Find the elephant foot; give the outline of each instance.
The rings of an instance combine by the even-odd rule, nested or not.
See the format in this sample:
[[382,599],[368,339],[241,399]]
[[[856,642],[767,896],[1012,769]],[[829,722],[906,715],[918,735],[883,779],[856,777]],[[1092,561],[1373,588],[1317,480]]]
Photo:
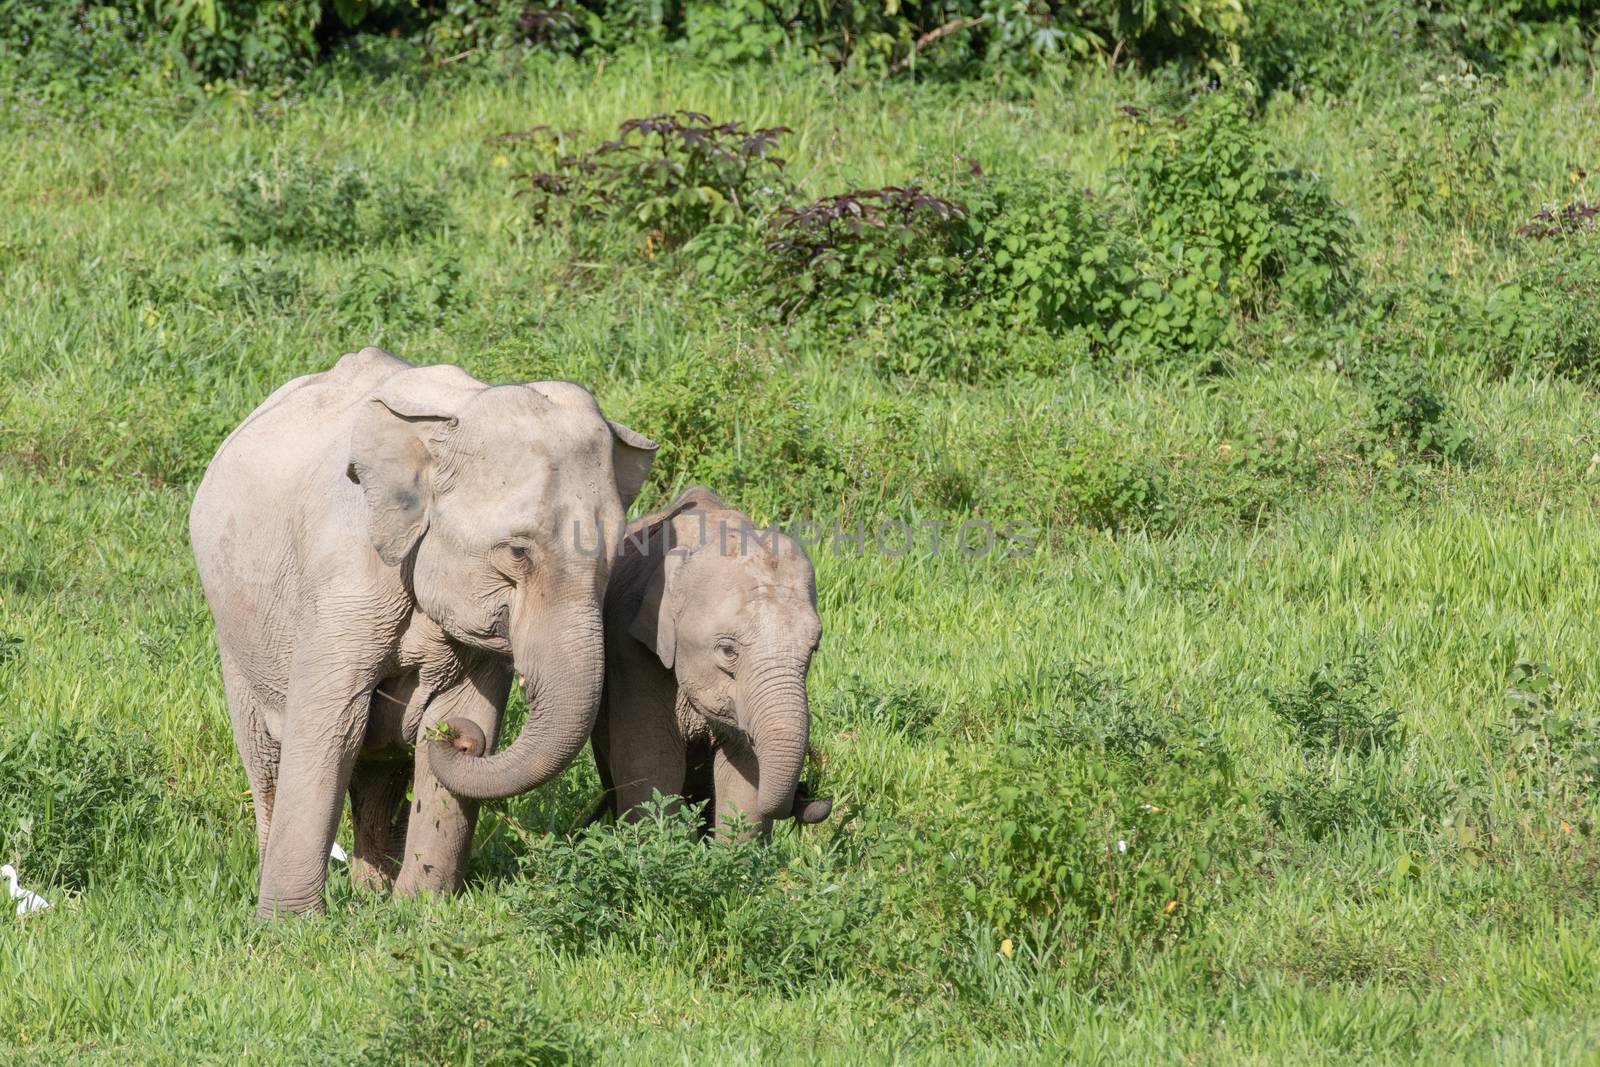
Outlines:
[[395,872],[378,864],[357,858],[352,861],[351,868],[352,883],[360,891],[376,894],[388,893],[394,886]]

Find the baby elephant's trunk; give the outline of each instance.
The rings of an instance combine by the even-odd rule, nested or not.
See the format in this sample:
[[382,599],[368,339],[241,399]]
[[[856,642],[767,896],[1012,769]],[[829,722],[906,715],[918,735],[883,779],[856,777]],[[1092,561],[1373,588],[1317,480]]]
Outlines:
[[805,683],[807,658],[802,656],[775,656],[755,666],[746,689],[746,713],[743,717],[753,738],[759,777],[757,817],[763,820],[781,820],[794,814],[794,800],[807,749],[809,734],[809,710]]

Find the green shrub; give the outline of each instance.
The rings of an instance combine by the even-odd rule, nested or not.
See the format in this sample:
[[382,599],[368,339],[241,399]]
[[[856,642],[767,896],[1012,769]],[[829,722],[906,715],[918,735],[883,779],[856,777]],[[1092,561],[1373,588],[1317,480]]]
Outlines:
[[207,77],[241,77],[258,80],[282,77],[303,70],[317,54],[316,30],[324,18],[324,10],[357,6],[347,2],[325,4],[320,0],[139,0],[140,15],[165,35],[169,48],[193,71]]
[[977,469],[985,472],[974,493],[985,514],[1029,520],[1043,527],[1071,524],[1112,531],[1161,526],[1166,518],[1169,493],[1165,471],[1133,447],[1134,435],[1092,426],[1062,426],[1046,420],[1013,420],[981,429],[968,445]]
[[1501,154],[1497,120],[1500,87],[1496,79],[1469,74],[1441,74],[1423,83],[1417,93],[1403,98],[1375,138],[1373,150],[1379,167],[1378,191],[1395,223],[1421,220],[1433,225],[1460,227],[1468,232],[1509,230],[1505,188],[1512,176]]
[[1406,740],[1397,710],[1381,701],[1379,690],[1371,678],[1369,653],[1360,652],[1340,664],[1322,664],[1311,672],[1303,684],[1269,694],[1268,707],[1276,718],[1289,729],[1300,750],[1307,753],[1346,752],[1368,757],[1381,750],[1399,748]]
[[818,710],[818,718],[826,721],[831,730],[868,726],[917,738],[929,733],[941,709],[940,701],[916,685],[871,686],[859,676],[852,673],[827,697]]
[[518,907],[531,924],[554,943],[573,948],[595,948],[619,937],[643,948],[659,937],[694,937],[705,931],[715,932],[729,913],[760,892],[778,871],[777,855],[756,842],[735,842],[718,838],[701,842],[701,814],[688,806],[658,799],[638,821],[596,826],[570,838],[553,836],[535,840],[537,847],[524,858],[525,886],[519,886]]
[[395,982],[393,993],[379,1006],[373,1022],[355,1050],[340,1049],[330,1058],[337,1063],[400,1065],[472,1064],[487,1067],[575,1067],[593,1062],[595,1054],[587,1037],[573,1027],[551,1018],[529,995],[527,973],[530,962],[516,947],[483,942],[437,941],[413,956],[406,970]]
[[533,218],[543,224],[585,219],[613,219],[644,232],[653,241],[674,249],[713,225],[752,225],[789,192],[782,178],[783,159],[772,151],[789,128],[781,126],[746,130],[737,122],[718,123],[702,113],[683,111],[627,120],[620,124],[618,137],[585,151],[568,152],[568,136],[539,128],[499,137],[528,165],[528,171],[514,176],[532,195]]
[[1114,280],[1126,254],[1085,191],[1054,189],[1036,179],[969,183],[963,205],[973,248],[962,282],[967,291],[983,298],[985,314],[1054,332],[1073,327],[1089,327],[1102,321],[1115,307]]
[[440,230],[448,217],[443,195],[408,180],[378,177],[364,169],[348,163],[324,164],[302,156],[275,156],[259,169],[243,173],[219,190],[223,205],[217,226],[224,240],[235,247],[280,246],[349,250],[360,244],[380,244],[399,241]]
[[1501,62],[1528,65],[1566,62],[1583,63],[1591,61],[1596,22],[1593,7],[1580,0],[1436,0],[1419,6],[1419,15],[1430,35],[1462,56],[1484,66]]
[[1326,461],[1298,429],[1273,427],[1256,420],[1235,429],[1184,467],[1184,476],[1172,478],[1175,487],[1172,509],[1181,516],[1189,514],[1220,515],[1235,522],[1254,526],[1303,503],[1308,495],[1324,487],[1323,468]]
[[767,268],[761,282],[767,302],[786,318],[803,309],[848,324],[868,321],[880,303],[911,287],[934,294],[943,292],[960,271],[964,248],[964,207],[913,185],[862,189],[826,196],[800,206],[780,208],[770,221]]
[[1360,360],[1354,370],[1369,399],[1363,432],[1363,447],[1369,452],[1386,449],[1397,455],[1455,462],[1467,458],[1471,439],[1455,419],[1445,398],[1439,392],[1430,371],[1419,359],[1392,347],[1381,347]]
[[1274,823],[1314,841],[1357,828],[1395,828],[1439,821],[1458,791],[1452,782],[1421,774],[1404,763],[1407,733],[1398,711],[1384,700],[1370,673],[1370,652],[1361,650],[1340,664],[1321,664],[1300,684],[1268,694],[1268,707],[1299,750],[1300,762],[1262,795],[1265,812]]
[[950,968],[949,945],[917,947],[916,931],[962,930],[970,914],[982,930],[1026,944],[1056,962],[1079,961],[1073,976],[1089,987],[1112,978],[1132,960],[1178,943],[1202,928],[1209,909],[1224,899],[1249,839],[1248,804],[1226,751],[1200,741],[1184,745],[1158,760],[1113,759],[1086,745],[1053,751],[1001,748],[986,756],[950,755],[952,781],[942,787],[954,800],[953,806],[907,813],[897,826],[884,827],[884,842],[874,851],[878,867],[904,873],[886,888],[889,906],[907,926],[899,950],[935,973]]
[[624,403],[624,421],[661,443],[649,480],[664,497],[687,484],[713,484],[756,516],[773,517],[809,507],[826,495],[845,489],[845,464],[840,446],[826,430],[796,382],[776,358],[742,343],[734,352],[704,353],[678,360],[635,387]]
[[1478,328],[1478,347],[1486,349],[1493,366],[1504,373],[1516,370],[1561,374],[1592,380],[1600,370],[1600,243],[1592,234],[1580,233],[1544,242],[1537,257],[1520,264],[1511,277],[1495,286],[1464,321]]
[[1323,759],[1307,760],[1262,793],[1262,805],[1269,820],[1275,825],[1314,843],[1351,831],[1387,830],[1438,825],[1458,793],[1453,783],[1420,775],[1397,758],[1372,759],[1334,755]]
[[87,724],[77,727],[58,724],[30,729],[13,727],[0,731],[0,858],[16,866],[30,883],[82,891],[104,877],[119,877],[115,861],[123,855],[123,838],[149,835],[152,818],[162,806],[168,792],[164,763],[151,740],[143,734],[112,734]]
[[1089,328],[1072,328],[1055,332],[1007,318],[985,303],[940,306],[927,299],[900,299],[881,306],[875,320],[854,341],[874,367],[883,375],[965,382],[980,382],[1054,376],[1066,366],[1091,362],[1096,348],[1095,331]]
[[[1343,303],[1352,286],[1352,231],[1348,218],[1315,176],[1283,167],[1271,159],[1250,117],[1252,87],[1235,76],[1221,88],[1199,98],[1184,112],[1165,116],[1133,111],[1121,129],[1127,154],[1122,177],[1132,192],[1145,241],[1167,266],[1130,277],[1132,292],[1123,304],[1124,334],[1163,345],[1180,344],[1191,347],[1212,343],[1222,334],[1216,315],[1221,297],[1245,315],[1256,315],[1279,299],[1306,310],[1326,311]],[[1181,333],[1166,321],[1180,316],[1202,325]]]
[[[1029,687],[1045,697],[1033,699],[1030,713],[1020,722],[1020,738],[1026,745],[1054,750],[1083,745],[1103,753],[1107,759],[1141,762],[1167,757],[1179,742],[1175,724],[1157,709],[1130,695],[1123,680],[1093,664],[1073,664],[1048,669],[1044,678],[1032,680]],[[985,704],[1016,703],[1014,695],[1008,691],[1000,702],[988,697]]]
[[331,301],[340,315],[355,322],[394,329],[424,325],[442,326],[448,315],[471,298],[461,285],[461,261],[452,253],[441,249],[426,258],[395,270],[384,263],[369,259],[352,268]]
[[1590,794],[1600,782],[1600,715],[1586,708],[1573,707],[1562,686],[1545,664],[1521,659],[1514,664],[1504,698],[1508,719],[1502,739],[1518,764],[1528,772],[1535,790],[1549,799],[1571,801],[1574,796]]
[[1250,0],[1251,29],[1242,42],[1243,63],[1264,91],[1283,89],[1298,92],[1319,91],[1340,95],[1355,86],[1415,74],[1419,66],[1426,70],[1449,62],[1448,51],[1430,37],[1421,17],[1424,4],[1383,0],[1337,0],[1309,5],[1296,0]]

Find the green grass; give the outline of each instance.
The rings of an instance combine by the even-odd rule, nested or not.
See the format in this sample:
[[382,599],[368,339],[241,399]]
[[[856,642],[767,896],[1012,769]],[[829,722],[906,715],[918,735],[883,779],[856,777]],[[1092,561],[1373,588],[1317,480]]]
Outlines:
[[[1362,390],[1303,339],[1338,339],[1338,324],[1269,319],[1246,325],[1220,376],[1072,361],[1050,375],[965,384],[887,380],[872,371],[869,337],[776,328],[722,300],[709,300],[630,239],[610,235],[589,252],[531,226],[485,136],[542,122],[603,135],[624,118],[677,106],[792,128],[790,176],[812,193],[905,179],[916,162],[961,153],[994,166],[1051,170],[1115,196],[1114,108],[1159,97],[1155,80],[1089,74],[1042,80],[1021,96],[979,86],[858,88],[814,72],[708,72],[646,57],[604,67],[552,60],[503,79],[360,84],[273,96],[223,93],[190,107],[118,102],[99,116],[0,134],[0,550],[0,749],[0,840],[56,907],[22,922],[0,916],[0,1041],[26,1062],[435,1062],[476,1019],[477,1063],[498,1061],[488,1030],[519,1032],[500,1054],[631,1062],[1594,1062],[1600,1043],[1600,806],[1580,759],[1600,738],[1582,734],[1560,753],[1518,757],[1506,695],[1519,661],[1540,661],[1558,686],[1542,721],[1597,722],[1600,544],[1594,519],[1600,439],[1589,382],[1511,368],[1468,346],[1433,352],[1431,367],[1473,450],[1462,462],[1419,462],[1361,448]],[[850,473],[847,489],[806,502],[823,521],[962,516],[922,492],[935,477],[962,478],[980,502],[1050,485],[1054,452],[1080,441],[1161,483],[1161,507],[1114,531],[1087,529],[1048,507],[1019,512],[1049,530],[1030,558],[815,553],[825,640],[811,674],[818,782],[858,819],[777,841],[783,891],[808,915],[857,886],[882,894],[882,914],[849,913],[866,943],[787,982],[746,978],[751,952],[722,922],[644,911],[606,942],[551,937],[538,874],[551,838],[581,820],[597,788],[586,756],[559,782],[484,819],[471,888],[450,901],[368,900],[334,877],[328,917],[268,926],[255,921],[253,825],[183,521],[192,487],[222,437],[277,384],[370,343],[419,361],[455,361],[483,379],[574,378],[618,418],[650,410],[664,372],[681,361],[762,352]],[[1170,731],[1214,738],[1238,768],[1240,860],[1191,929],[1092,966],[1042,928],[990,929],[928,910],[922,957],[872,954],[920,922],[876,845],[961,807],[952,789],[999,790],[1007,765],[985,755],[1039,726],[1109,716],[1113,707]],[[1500,89],[1504,151],[1518,169],[1492,197],[1511,206],[1492,232],[1432,226],[1385,206],[1370,169],[1409,85],[1370,86],[1340,102],[1274,100],[1258,121],[1275,152],[1321,171],[1356,220],[1368,283],[1406,285],[1448,267],[1462,293],[1484,292],[1540,251],[1506,236],[1593,158],[1600,107],[1588,80],[1552,73]],[[442,232],[335,250],[231,248],[216,236],[228,185],[275,156],[335,160],[439,193],[449,209]],[[1377,701],[1398,711],[1405,742],[1370,758],[1300,751],[1269,699],[1365,653]],[[1325,835],[1268,816],[1268,797],[1298,781],[1325,795],[1349,777],[1366,785],[1354,816]],[[81,797],[125,763],[140,806],[46,811],[34,795],[48,780]],[[1286,467],[1226,462],[1246,432],[1293,430],[1300,451]],[[28,840],[72,843],[79,879],[49,849],[23,850]],[[759,458],[764,441],[731,436],[715,447]],[[908,436],[884,430],[889,408],[911,421]],[[795,503],[758,487],[758,511]],[[1003,424],[1024,428],[1015,447],[994,444]]]

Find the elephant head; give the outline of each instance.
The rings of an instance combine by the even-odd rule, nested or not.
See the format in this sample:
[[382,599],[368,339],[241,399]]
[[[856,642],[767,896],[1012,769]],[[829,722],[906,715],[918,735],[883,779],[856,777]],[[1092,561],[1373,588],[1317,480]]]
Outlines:
[[757,811],[744,813],[757,822],[794,817],[811,823],[826,818],[831,802],[796,793],[810,735],[806,681],[810,660],[821,638],[812,566],[798,543],[775,529],[762,531],[706,489],[691,490],[668,517],[663,535],[653,540],[662,556],[647,585],[640,608],[629,629],[630,635],[651,650],[677,678],[679,707],[709,720],[715,730],[734,730],[743,735],[755,757],[758,776]]
[[603,417],[591,393],[566,381],[487,387],[453,366],[415,368],[392,376],[368,401],[353,431],[348,475],[361,486],[367,531],[383,564],[401,567],[417,606],[459,644],[511,658],[525,681],[529,718],[518,739],[501,753],[486,755],[494,741],[468,722],[449,722],[451,738],[433,740],[428,765],[443,785],[463,798],[498,799],[534,788],[559,773],[585,744],[597,710],[603,679],[601,608],[611,566],[624,530],[624,514],[648,474],[656,444]]

